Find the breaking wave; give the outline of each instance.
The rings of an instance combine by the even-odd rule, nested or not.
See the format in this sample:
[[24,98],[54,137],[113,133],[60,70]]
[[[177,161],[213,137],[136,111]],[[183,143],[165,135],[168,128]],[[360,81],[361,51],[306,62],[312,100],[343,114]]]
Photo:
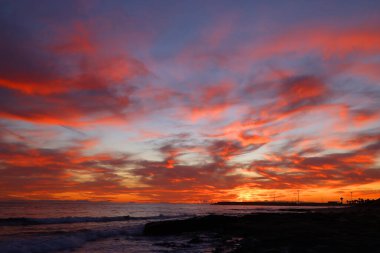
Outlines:
[[27,218],[23,217],[11,218],[0,218],[0,226],[19,226],[32,225],[55,224],[65,224],[76,223],[99,222],[112,222],[117,221],[138,220],[161,219],[178,218],[182,217],[186,217],[187,215],[172,216],[158,215],[160,216],[140,217],[123,216],[103,217],[69,217],[47,218]]
[[18,218],[6,218],[0,219],[0,226],[8,226],[29,225],[52,224],[64,224],[73,223],[96,222],[102,222],[123,221],[128,220],[131,218],[128,216],[117,216],[113,217],[71,217],[49,218],[26,218],[22,217]]
[[0,241],[0,248],[2,253],[36,253],[53,252],[65,250],[72,250],[81,246],[87,242],[122,235],[136,235],[142,232],[142,225],[134,227],[126,227],[111,229],[87,229],[69,232],[55,232],[49,235],[37,235],[20,238],[16,238],[8,240]]

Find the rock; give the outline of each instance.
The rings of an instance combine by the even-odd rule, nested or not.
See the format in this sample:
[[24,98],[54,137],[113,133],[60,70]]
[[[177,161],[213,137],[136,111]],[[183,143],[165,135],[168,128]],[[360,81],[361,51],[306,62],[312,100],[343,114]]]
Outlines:
[[146,224],[143,231],[144,235],[170,235],[186,232],[202,231],[219,230],[224,227],[224,225],[231,222],[237,218],[233,217],[220,215],[207,215],[209,216],[191,218],[182,220],[171,220],[165,221],[151,222]]
[[196,244],[204,242],[203,241],[199,236],[195,236],[187,243]]
[[[195,237],[188,242],[198,243],[199,232],[215,232],[222,243],[215,248],[215,252],[225,253],[230,252],[238,252],[242,253],[257,252],[261,253],[268,252],[295,253],[307,252],[311,253],[324,252],[328,253],[343,252],[378,252],[373,249],[380,249],[380,215],[379,208],[361,207],[353,208],[339,208],[339,210],[325,211],[327,210],[304,213],[270,213],[254,214],[237,217],[220,215],[212,215],[181,220],[173,220],[148,223],[144,229],[144,235],[174,235],[186,232],[193,232]],[[236,242],[233,238],[244,238],[240,241]]]

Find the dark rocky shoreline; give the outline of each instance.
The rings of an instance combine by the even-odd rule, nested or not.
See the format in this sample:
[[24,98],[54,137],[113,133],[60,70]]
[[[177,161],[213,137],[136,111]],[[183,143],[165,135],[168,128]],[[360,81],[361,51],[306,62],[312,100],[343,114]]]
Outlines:
[[283,252],[293,253],[308,252],[312,253],[323,252],[380,252],[380,208],[376,206],[360,206],[362,207],[333,208],[306,210],[302,213],[267,213],[253,214],[241,216],[211,215],[181,220],[176,220],[153,222],[146,224],[143,235],[152,236],[159,236],[176,235],[186,233],[196,238],[198,234],[207,233],[216,234],[220,241],[213,252],[264,252],[268,253]]

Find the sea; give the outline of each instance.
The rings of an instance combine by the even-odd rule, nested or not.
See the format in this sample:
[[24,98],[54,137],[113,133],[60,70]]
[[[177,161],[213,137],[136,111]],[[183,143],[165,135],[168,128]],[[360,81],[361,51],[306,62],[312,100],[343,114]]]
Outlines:
[[[213,252],[219,240],[215,234],[209,233],[199,234],[194,241],[194,235],[186,234],[171,236],[143,236],[144,225],[149,222],[176,219],[181,219],[212,214],[239,215],[268,212],[289,212],[286,206],[249,206],[227,205],[195,204],[170,204],[166,203],[154,204],[71,201],[13,201],[11,202],[0,202],[0,253],[7,253],[73,252],[77,253],[90,252],[98,253],[103,252],[136,252],[140,253],[153,252]],[[290,208],[303,210],[317,207],[293,206]]]

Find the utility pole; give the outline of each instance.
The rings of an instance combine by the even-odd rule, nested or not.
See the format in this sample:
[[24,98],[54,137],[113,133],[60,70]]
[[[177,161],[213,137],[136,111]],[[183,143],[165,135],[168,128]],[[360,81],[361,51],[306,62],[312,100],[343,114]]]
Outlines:
[[299,200],[299,190],[297,190],[298,199],[297,203],[299,206],[300,201]]
[[351,193],[351,204],[353,199],[352,198],[352,196],[353,192],[349,192]]

